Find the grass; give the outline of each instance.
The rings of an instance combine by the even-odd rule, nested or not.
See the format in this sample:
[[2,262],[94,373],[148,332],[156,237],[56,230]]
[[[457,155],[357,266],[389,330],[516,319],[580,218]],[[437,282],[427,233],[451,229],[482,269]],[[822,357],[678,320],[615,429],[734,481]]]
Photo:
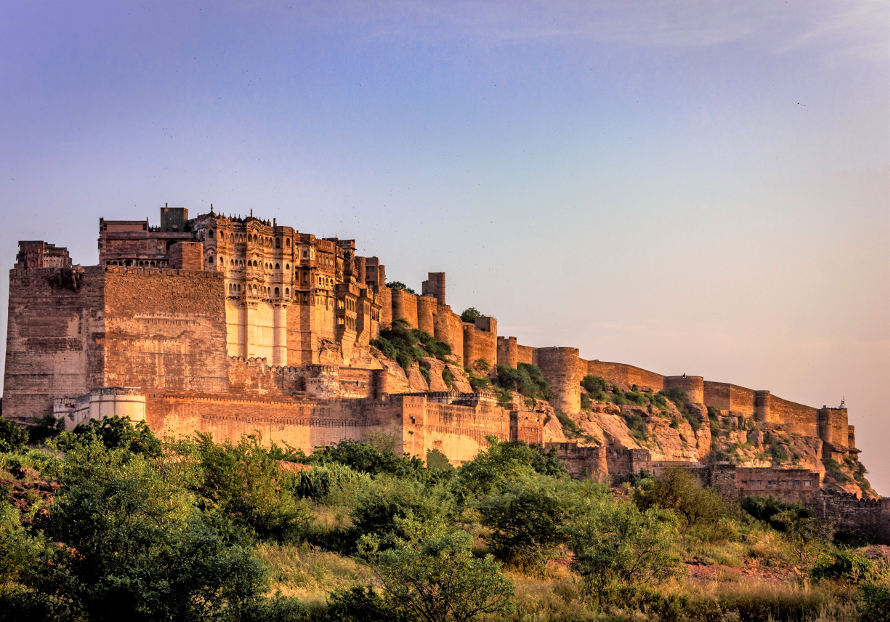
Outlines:
[[298,545],[259,544],[255,549],[256,556],[265,564],[270,580],[272,594],[280,590],[282,595],[296,597],[309,607],[319,607],[326,602],[328,592],[338,588],[348,588],[356,584],[373,584],[373,575],[369,569],[350,558],[335,553],[318,550],[306,543]]

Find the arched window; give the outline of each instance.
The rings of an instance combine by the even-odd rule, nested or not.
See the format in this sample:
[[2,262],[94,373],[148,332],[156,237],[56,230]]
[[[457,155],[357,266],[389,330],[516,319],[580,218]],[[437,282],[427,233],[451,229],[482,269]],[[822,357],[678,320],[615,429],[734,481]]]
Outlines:
[[288,248],[290,248],[290,240],[288,237],[285,241],[285,246]]
[[289,288],[285,288],[285,295],[286,297],[289,296]]
[[280,238],[276,238],[275,241],[275,248],[277,249],[281,248],[281,242]]
[[211,239],[215,238],[214,237],[214,231],[212,230],[208,230],[208,237]]
[[274,291],[274,295],[275,297],[279,297],[280,295],[279,289],[277,286]]
[[280,264],[277,264],[276,262],[275,266],[275,270],[279,270],[280,268]]
[[208,262],[209,264],[213,264],[214,263],[214,259],[213,256],[209,256],[208,258]]
[[285,264],[285,270],[289,270],[289,264]]

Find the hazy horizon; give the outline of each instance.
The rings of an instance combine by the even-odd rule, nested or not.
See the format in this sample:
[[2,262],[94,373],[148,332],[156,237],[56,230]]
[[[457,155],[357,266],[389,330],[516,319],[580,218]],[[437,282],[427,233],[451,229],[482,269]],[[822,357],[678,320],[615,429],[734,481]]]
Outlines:
[[[667,375],[684,373],[769,391],[783,398],[817,407],[846,401],[869,479],[880,493],[890,496],[890,420],[885,393],[890,380],[890,6],[885,2],[611,3],[325,3],[0,2],[0,138],[2,145],[0,264],[12,268],[18,240],[40,239],[68,248],[75,263],[97,263],[98,218],[157,220],[160,205],[185,206],[192,216],[208,211],[254,215],[321,236],[355,238],[359,254],[380,256],[389,278],[418,289],[429,271],[446,271],[448,302],[457,313],[470,305],[499,319],[499,332],[532,346],[578,346],[583,358],[632,364]],[[0,330],[5,337],[8,275],[0,281]]]

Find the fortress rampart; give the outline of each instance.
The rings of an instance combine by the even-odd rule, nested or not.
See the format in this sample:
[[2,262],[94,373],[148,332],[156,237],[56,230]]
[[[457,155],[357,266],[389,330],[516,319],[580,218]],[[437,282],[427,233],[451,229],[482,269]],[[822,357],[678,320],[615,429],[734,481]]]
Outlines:
[[[178,433],[201,430],[232,439],[247,430],[262,431],[265,438],[307,448],[345,438],[361,438],[370,429],[397,428],[409,453],[441,448],[453,461],[469,459],[483,445],[485,435],[542,442],[543,426],[537,414],[504,410],[485,396],[455,398],[442,379],[442,361],[428,362],[429,382],[415,363],[406,373],[376,358],[370,344],[382,327],[400,319],[451,345],[455,366],[535,364],[551,387],[553,407],[570,415],[580,412],[581,379],[590,373],[622,387],[658,391],[682,387],[691,401],[823,440],[823,456],[840,459],[855,451],[855,436],[845,408],[814,408],[785,400],[765,391],[705,380],[700,376],[665,376],[627,364],[582,360],[576,347],[531,347],[499,334],[496,318],[484,315],[467,324],[447,305],[445,273],[430,272],[418,295],[386,286],[386,270],[378,257],[357,257],[355,241],[320,237],[256,218],[203,214],[190,219],[186,209],[164,206],[158,228],[145,221],[99,221],[99,266],[73,266],[67,250],[42,241],[22,241],[11,273],[3,407],[5,416],[23,421],[49,411],[64,414],[70,423],[111,412],[143,412],[149,424]],[[570,459],[615,470],[626,458],[585,449]]]

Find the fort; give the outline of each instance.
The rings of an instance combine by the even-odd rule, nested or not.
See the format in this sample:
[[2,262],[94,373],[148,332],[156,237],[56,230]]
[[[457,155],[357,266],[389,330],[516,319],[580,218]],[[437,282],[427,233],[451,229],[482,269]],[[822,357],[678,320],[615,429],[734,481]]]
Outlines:
[[[652,454],[640,444],[616,441],[614,434],[593,445],[569,441],[555,417],[555,411],[571,416],[582,414],[582,377],[596,376],[615,386],[651,394],[682,387],[690,403],[729,419],[750,437],[779,432],[806,440],[818,460],[859,462],[846,407],[811,407],[785,400],[768,392],[691,376],[666,376],[626,364],[583,360],[575,347],[533,347],[499,334],[496,318],[483,315],[467,323],[447,305],[445,273],[431,272],[418,294],[386,285],[386,269],[380,258],[357,256],[354,239],[322,238],[252,216],[232,217],[209,212],[190,219],[185,207],[160,207],[160,222],[99,220],[98,265],[74,265],[66,249],[41,241],[22,241],[11,273],[2,416],[24,423],[47,412],[64,418],[69,429],[87,419],[122,414],[171,436],[205,431],[218,440],[258,432],[266,442],[284,443],[305,451],[347,439],[362,440],[374,431],[395,434],[402,454],[422,457],[436,448],[457,464],[473,457],[490,437],[554,445],[574,472],[622,477],[646,467],[656,471],[674,458]],[[515,368],[523,363],[537,366],[550,387],[552,409],[532,407],[520,399],[507,403],[490,393],[471,390],[464,368],[490,369],[496,364]],[[824,470],[738,465],[729,480],[739,495],[771,490],[791,501],[821,487]],[[384,356],[370,343],[398,319],[451,346],[451,357],[403,367]],[[681,443],[692,447],[681,463],[713,463],[711,436],[689,429]]]

